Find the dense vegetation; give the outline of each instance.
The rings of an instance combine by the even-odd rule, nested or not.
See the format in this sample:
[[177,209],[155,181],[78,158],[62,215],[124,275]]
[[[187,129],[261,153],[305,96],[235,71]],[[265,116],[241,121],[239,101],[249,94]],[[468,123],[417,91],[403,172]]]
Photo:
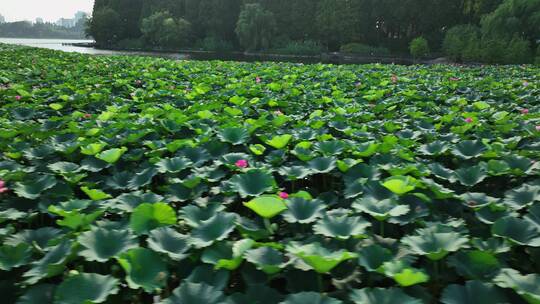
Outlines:
[[[401,0],[162,0],[96,0],[89,31],[100,45],[109,46],[137,47],[196,48],[217,51],[238,49],[252,51],[268,51],[295,54],[321,53],[326,50],[335,51],[351,51],[367,55],[384,55],[390,53],[407,53],[409,45],[413,39],[421,37],[429,44],[427,49],[439,54],[443,52],[455,60],[512,63],[533,62],[540,36],[540,0],[450,0],[446,1],[418,0],[405,1]],[[423,57],[429,53],[422,52]]]
[[348,66],[256,63],[173,61],[140,57],[100,57],[0,45],[0,288],[4,302],[33,303],[149,303],[154,300],[164,303],[286,303],[448,303],[540,303],[540,95],[539,68],[530,66],[485,67],[364,65]]
[[86,39],[85,28],[86,19],[81,19],[74,27],[68,28],[49,23],[31,23],[26,21],[22,21],[6,23],[0,23],[0,37],[27,38],[45,38],[68,39]]

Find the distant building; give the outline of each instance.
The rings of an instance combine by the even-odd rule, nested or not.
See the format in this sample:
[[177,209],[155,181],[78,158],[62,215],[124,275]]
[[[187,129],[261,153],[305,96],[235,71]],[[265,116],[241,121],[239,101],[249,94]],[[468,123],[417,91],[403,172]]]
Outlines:
[[37,19],[36,17],[35,23],[38,24],[43,24],[44,22],[44,20],[43,19],[38,17]]
[[55,24],[59,26],[70,28],[75,26],[79,20],[84,19],[82,18],[87,18],[88,14],[84,12],[80,11],[79,11],[75,14],[74,18],[62,18],[58,20]]
[[5,20],[4,15],[3,17],[0,13],[0,23],[5,23]]

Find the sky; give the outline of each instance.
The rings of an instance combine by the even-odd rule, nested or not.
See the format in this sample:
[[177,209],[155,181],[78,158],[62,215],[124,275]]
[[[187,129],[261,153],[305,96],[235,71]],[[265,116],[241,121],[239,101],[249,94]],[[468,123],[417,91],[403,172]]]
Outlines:
[[5,17],[7,22],[20,21],[24,20],[33,21],[38,17],[42,18],[45,22],[49,21],[54,22],[61,18],[72,18],[78,10],[90,13],[92,10],[94,0],[0,0],[0,14]]

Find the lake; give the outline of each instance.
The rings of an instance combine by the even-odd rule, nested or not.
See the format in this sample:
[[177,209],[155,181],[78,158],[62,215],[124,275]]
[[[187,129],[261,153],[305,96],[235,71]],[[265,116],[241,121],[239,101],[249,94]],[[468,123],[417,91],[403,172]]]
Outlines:
[[0,43],[13,44],[71,52],[95,55],[128,55],[149,56],[181,60],[216,60],[239,61],[245,61],[249,62],[260,61],[290,62],[303,63],[317,63],[321,62],[325,63],[346,64],[385,63],[412,64],[411,58],[404,58],[388,56],[379,57],[357,55],[351,56],[343,56],[332,54],[325,56],[304,56],[245,54],[240,52],[228,53],[196,52],[183,53],[179,52],[156,52],[134,51],[112,50],[98,49],[91,47],[83,47],[68,45],[75,43],[90,43],[94,41],[92,40],[42,39],[17,38],[0,38]]
[[153,56],[176,59],[187,59],[187,55],[175,53],[144,52],[107,50],[99,49],[88,47],[81,47],[64,44],[83,43],[90,43],[94,40],[76,40],[54,39],[42,39],[20,38],[0,38],[0,43],[14,44],[33,47],[44,48],[69,52],[97,55],[132,55]]

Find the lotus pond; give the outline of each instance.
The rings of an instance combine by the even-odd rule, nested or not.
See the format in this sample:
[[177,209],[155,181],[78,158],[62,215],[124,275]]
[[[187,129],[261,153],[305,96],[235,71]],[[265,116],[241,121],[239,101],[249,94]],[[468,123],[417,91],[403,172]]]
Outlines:
[[101,57],[0,45],[0,287],[3,303],[227,303],[232,304],[447,303],[540,303],[540,68],[531,66],[487,66],[483,67],[366,65],[358,66],[179,61],[141,57]]

